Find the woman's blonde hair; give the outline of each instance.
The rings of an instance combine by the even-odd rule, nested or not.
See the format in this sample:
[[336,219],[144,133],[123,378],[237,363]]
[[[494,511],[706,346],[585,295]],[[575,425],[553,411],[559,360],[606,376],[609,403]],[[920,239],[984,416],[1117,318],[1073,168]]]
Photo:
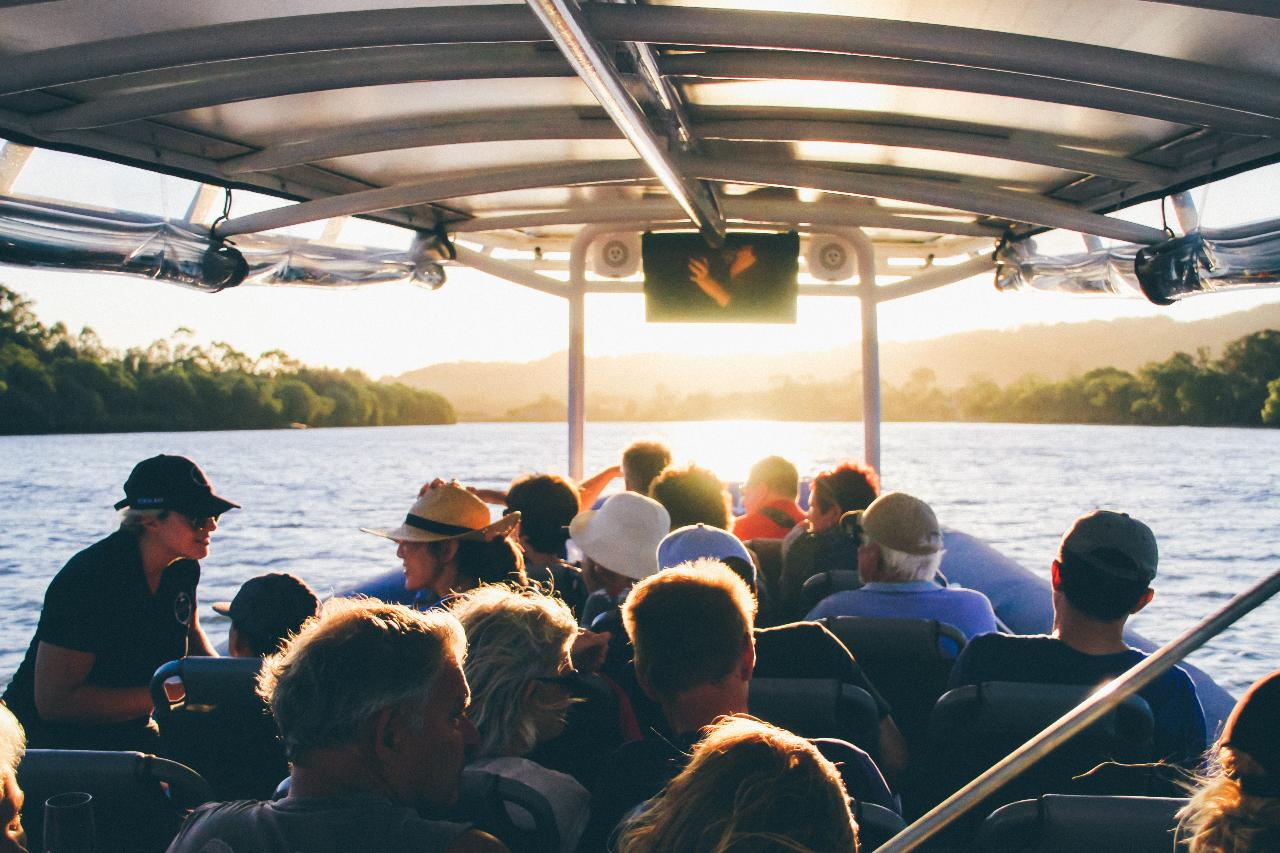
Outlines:
[[1191,791],[1190,801],[1178,813],[1178,838],[1188,846],[1189,853],[1247,853],[1251,851],[1280,850],[1280,797],[1253,796],[1244,792],[1238,776],[1258,774],[1262,768],[1247,755],[1226,745],[1217,748],[1216,763]]
[[536,745],[550,722],[562,722],[568,701],[547,702],[545,692],[528,689],[534,678],[556,676],[578,630],[571,611],[564,602],[536,590],[500,584],[483,585],[453,599],[449,609],[462,625],[468,641],[464,671],[472,692],[471,717],[481,736],[479,753],[486,757],[527,755]]
[[808,740],[750,717],[736,716],[720,719],[693,749],[691,762],[643,811],[624,824],[616,849],[620,853],[650,853],[676,851],[683,853],[857,853],[857,826],[850,811],[847,794],[838,771]]

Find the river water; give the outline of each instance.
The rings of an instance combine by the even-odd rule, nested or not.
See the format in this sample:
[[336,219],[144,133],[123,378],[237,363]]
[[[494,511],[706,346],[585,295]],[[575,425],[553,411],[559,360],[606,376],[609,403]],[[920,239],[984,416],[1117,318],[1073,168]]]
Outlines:
[[[399,524],[422,482],[441,475],[479,486],[501,487],[523,472],[566,469],[564,424],[461,424],[448,426],[307,430],[0,437],[0,570],[7,591],[0,616],[0,678],[8,679],[28,644],[48,580],[72,554],[115,529],[112,506],[131,467],[139,459],[162,452],[189,455],[202,465],[219,492],[245,506],[224,516],[202,571],[201,617],[216,642],[224,639],[227,624],[207,608],[212,601],[229,599],[244,579],[268,571],[293,571],[325,594],[397,567],[393,544],[357,531],[357,527]],[[1280,430],[1038,425],[890,423],[883,430],[884,487],[909,491],[930,502],[944,525],[977,535],[1033,571],[1046,575],[1060,535],[1076,515],[1099,506],[1127,511],[1151,525],[1161,546],[1156,600],[1131,623],[1152,641],[1167,641],[1280,564]],[[587,472],[612,464],[629,441],[645,436],[665,440],[679,461],[697,461],[729,479],[743,479],[753,460],[775,453],[789,457],[806,475],[861,454],[861,424],[741,422],[587,424]],[[1190,659],[1236,696],[1254,679],[1280,666],[1280,602],[1271,601]]]

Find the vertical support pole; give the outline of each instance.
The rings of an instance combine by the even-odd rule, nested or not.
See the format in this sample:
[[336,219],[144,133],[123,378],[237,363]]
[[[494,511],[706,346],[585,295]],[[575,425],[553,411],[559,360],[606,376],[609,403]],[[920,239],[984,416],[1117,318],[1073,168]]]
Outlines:
[[881,395],[878,335],[878,304],[876,288],[876,261],[874,244],[861,229],[842,229],[838,232],[851,242],[856,252],[859,281],[857,292],[860,304],[861,330],[861,358],[864,446],[864,462],[884,478],[881,466]]
[[1185,191],[1174,194],[1170,197],[1179,226],[1183,235],[1196,231],[1199,227],[1199,214],[1190,192]]
[[6,195],[10,193],[22,171],[35,149],[31,147],[21,145],[11,142],[0,142],[0,195]]
[[585,307],[587,251],[597,235],[611,229],[599,226],[586,226],[580,230],[571,243],[569,266],[570,273],[568,303],[569,317],[567,413],[568,429],[568,464],[570,477],[580,481],[584,475],[585,370]]

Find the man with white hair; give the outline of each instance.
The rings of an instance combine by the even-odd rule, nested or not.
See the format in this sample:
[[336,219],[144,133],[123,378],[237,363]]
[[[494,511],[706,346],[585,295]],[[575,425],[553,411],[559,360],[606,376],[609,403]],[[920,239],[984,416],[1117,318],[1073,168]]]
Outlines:
[[997,631],[996,617],[990,602],[982,593],[962,588],[938,586],[934,581],[942,556],[942,533],[933,510],[920,499],[902,492],[891,492],[878,497],[859,516],[864,541],[859,550],[859,572],[864,584],[860,589],[838,592],[822,600],[807,616],[812,620],[842,616],[859,616],[930,619],[954,626],[968,638]]
[[25,752],[25,735],[19,722],[4,704],[0,703],[0,853],[26,853],[26,835],[21,823],[20,815],[24,804],[24,796],[16,778],[17,768]]
[[243,801],[209,804],[191,814],[168,853],[197,853],[227,849],[240,853],[345,853],[356,850],[392,850],[419,853],[499,853],[507,848],[496,840],[465,825],[423,818],[422,813],[452,806],[457,799],[466,749],[478,742],[477,730],[466,715],[470,692],[461,667],[467,643],[456,617],[442,612],[420,613],[407,607],[370,600],[334,600],[278,653],[265,660],[258,691],[270,705],[292,766],[289,796],[275,801]]

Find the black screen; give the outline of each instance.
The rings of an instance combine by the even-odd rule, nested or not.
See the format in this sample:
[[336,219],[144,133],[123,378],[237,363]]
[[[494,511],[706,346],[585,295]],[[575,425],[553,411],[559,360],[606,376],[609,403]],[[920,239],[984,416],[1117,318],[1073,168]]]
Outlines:
[[654,322],[722,322],[795,323],[796,311],[799,235],[793,232],[784,234],[739,233],[727,235],[723,249],[712,249],[698,233],[644,233],[642,244],[647,321]]

